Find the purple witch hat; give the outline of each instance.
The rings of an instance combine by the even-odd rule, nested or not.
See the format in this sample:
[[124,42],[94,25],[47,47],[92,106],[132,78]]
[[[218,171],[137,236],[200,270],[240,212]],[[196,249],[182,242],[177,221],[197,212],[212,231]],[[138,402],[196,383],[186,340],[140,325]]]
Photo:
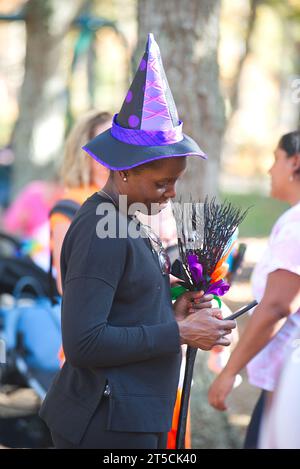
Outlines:
[[182,123],[179,119],[176,107],[164,70],[158,45],[154,39],[153,34],[149,34],[145,52],[135,76],[119,113],[114,116],[111,128],[95,137],[83,147],[85,151],[102,164],[113,170],[125,170],[158,159],[170,157],[188,156],[192,155],[207,158],[195,141],[182,132]]

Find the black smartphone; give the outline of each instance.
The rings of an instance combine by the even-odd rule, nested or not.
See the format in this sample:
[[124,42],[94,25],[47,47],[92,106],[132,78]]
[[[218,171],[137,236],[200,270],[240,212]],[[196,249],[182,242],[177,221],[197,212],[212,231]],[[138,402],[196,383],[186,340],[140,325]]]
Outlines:
[[247,312],[253,308],[258,305],[257,301],[254,301],[252,302],[234,313],[231,315],[223,319],[226,320],[234,320],[236,319],[243,314]]

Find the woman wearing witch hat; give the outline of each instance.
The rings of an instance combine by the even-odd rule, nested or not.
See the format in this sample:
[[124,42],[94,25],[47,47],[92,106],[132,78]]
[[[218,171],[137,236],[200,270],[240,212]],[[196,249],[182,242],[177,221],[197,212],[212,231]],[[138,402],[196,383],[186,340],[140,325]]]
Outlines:
[[153,213],[162,209],[169,199],[175,196],[175,183],[185,170],[187,155],[205,156],[196,143],[182,132],[182,124],[178,119],[176,108],[163,68],[158,46],[150,33],[143,58],[119,114],[114,117],[111,129],[102,133],[85,145],[84,149],[95,159],[110,169],[110,177],[104,188],[89,198],[78,212],[64,240],[61,257],[61,269],[63,289],[62,323],[63,343],[66,361],[48,393],[41,409],[41,414],[51,431],[56,448],[165,448],[167,433],[171,426],[178,381],[181,357],[181,343],[208,350],[216,344],[229,345],[227,335],[235,326],[235,322],[216,319],[220,311],[210,308],[209,298],[202,297],[202,292],[192,292],[182,295],[173,306],[170,297],[169,264],[159,239],[132,215],[137,210]]

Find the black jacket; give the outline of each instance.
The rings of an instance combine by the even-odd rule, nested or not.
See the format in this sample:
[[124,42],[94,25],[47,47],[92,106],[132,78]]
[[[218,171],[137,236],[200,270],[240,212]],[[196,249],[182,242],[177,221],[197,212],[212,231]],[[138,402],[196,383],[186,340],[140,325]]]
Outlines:
[[[179,330],[173,315],[168,276],[162,275],[156,254],[151,251],[149,239],[122,237],[128,230],[129,219],[115,210],[114,206],[96,193],[86,201],[77,214],[64,240],[61,258],[61,268],[63,287],[62,325],[63,343],[66,361],[50,389],[39,413],[50,428],[75,444],[79,442],[102,396],[107,382],[110,389],[110,409],[107,429],[113,431],[164,432],[170,430],[178,382],[181,357]],[[117,217],[117,231],[121,228],[123,234],[102,239],[97,234],[107,219],[110,224]],[[108,213],[103,213],[104,203],[109,207]]]

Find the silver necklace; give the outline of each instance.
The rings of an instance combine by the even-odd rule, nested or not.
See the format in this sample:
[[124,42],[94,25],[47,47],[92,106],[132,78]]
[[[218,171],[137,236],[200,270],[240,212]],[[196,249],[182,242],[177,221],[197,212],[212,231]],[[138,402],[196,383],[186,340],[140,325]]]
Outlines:
[[99,193],[97,194],[101,193],[105,194],[113,203],[117,208],[117,206],[116,201],[107,193],[103,190],[101,190],[97,192]]
[[[157,235],[155,234],[149,225],[144,225],[138,218],[134,213],[130,218],[136,223],[144,233],[148,239],[152,253],[157,256],[161,270],[163,275],[168,275],[170,271],[170,261],[168,256],[165,251],[161,242]],[[106,195],[113,203],[117,209],[117,204],[111,196],[103,190],[98,191],[98,193],[102,193]]]

